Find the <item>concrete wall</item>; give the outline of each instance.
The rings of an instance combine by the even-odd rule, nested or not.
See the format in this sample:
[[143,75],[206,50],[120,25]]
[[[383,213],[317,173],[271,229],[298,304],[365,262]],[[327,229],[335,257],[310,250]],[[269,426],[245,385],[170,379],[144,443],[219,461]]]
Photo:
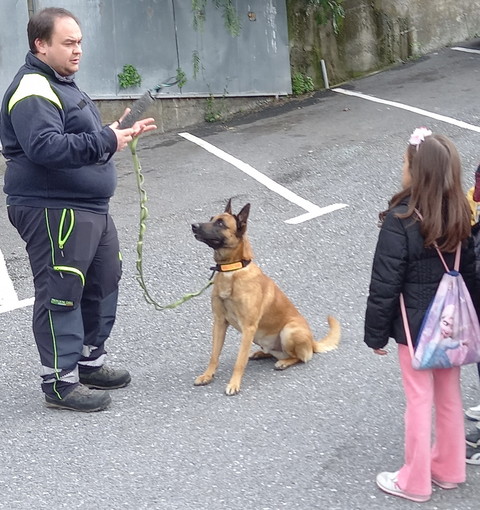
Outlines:
[[331,25],[317,25],[314,9],[305,7],[305,0],[287,0],[289,20],[289,31],[291,62],[292,68],[311,76],[319,88],[323,86],[320,64],[321,59],[325,59],[330,82],[335,84],[363,74],[377,70],[394,63],[417,57],[439,48],[480,36],[480,0],[344,0],[345,18],[338,34],[334,34]]
[[394,19],[401,18],[409,20],[409,28],[412,32],[412,42],[417,53],[423,54],[443,46],[447,46],[453,43],[476,37],[480,35],[480,0],[437,0],[433,1],[417,0],[375,0],[375,9]]
[[[176,98],[158,98],[145,113],[145,117],[154,117],[160,133],[177,130],[182,130],[189,127],[207,122],[214,122],[224,120],[235,114],[246,113],[261,110],[266,106],[277,101],[277,98],[271,96],[245,97],[217,97]],[[112,122],[120,117],[126,107],[130,107],[132,103],[130,100],[103,100],[95,102],[100,110],[103,122],[107,124]]]

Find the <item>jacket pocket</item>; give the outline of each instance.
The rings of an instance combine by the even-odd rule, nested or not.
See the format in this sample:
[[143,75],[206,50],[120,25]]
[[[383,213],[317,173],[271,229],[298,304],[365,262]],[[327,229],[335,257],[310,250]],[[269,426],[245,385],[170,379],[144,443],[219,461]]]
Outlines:
[[85,280],[84,276],[81,271],[73,267],[67,266],[55,266],[47,268],[48,274],[46,308],[53,311],[70,311],[78,308],[82,297]]

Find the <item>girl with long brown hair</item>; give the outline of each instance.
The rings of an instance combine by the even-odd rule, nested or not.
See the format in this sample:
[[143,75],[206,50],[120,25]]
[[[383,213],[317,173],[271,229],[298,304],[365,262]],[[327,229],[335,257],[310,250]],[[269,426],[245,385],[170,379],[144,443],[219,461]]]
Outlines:
[[[396,472],[381,472],[377,477],[377,484],[384,492],[418,502],[429,501],[432,491],[432,483],[444,489],[453,489],[465,480],[465,444],[463,412],[459,367],[427,370],[415,370],[412,365],[400,309],[399,296],[403,293],[412,339],[416,339],[424,317],[445,270],[434,246],[440,249],[449,267],[453,267],[455,249],[462,242],[460,271],[471,293],[475,286],[475,258],[470,224],[471,212],[463,190],[460,157],[453,143],[445,136],[433,133],[425,128],[418,128],[412,134],[404,157],[402,189],[391,198],[388,209],[379,215],[382,222],[374,258],[365,321],[365,342],[376,354],[387,355],[385,348],[390,337],[397,341],[399,360],[406,400],[405,425],[405,452],[404,465]],[[431,441],[433,407],[435,407],[434,442]]]

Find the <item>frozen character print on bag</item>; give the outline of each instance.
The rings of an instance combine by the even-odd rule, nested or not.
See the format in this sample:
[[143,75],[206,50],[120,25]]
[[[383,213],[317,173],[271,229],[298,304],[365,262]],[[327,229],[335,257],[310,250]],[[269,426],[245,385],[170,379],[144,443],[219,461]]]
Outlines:
[[449,304],[444,309],[439,323],[440,333],[438,344],[433,341],[429,343],[424,354],[424,358],[429,360],[424,366],[424,368],[434,367],[449,368],[453,365],[452,364],[446,351],[456,349],[462,344],[452,338],[453,333],[454,317],[455,308],[453,304]]
[[426,369],[431,368],[448,368],[461,365],[465,359],[468,349],[468,340],[458,338],[462,333],[462,331],[455,331],[455,325],[459,322],[457,316],[457,322],[455,319],[457,312],[454,304],[449,304],[443,309],[439,324],[439,330],[438,341],[432,340],[426,346],[422,356],[422,368]]

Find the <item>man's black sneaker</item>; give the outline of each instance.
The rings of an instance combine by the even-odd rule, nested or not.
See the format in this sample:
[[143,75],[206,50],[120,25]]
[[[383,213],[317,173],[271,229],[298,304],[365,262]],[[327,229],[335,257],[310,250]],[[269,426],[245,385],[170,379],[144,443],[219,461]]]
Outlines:
[[131,382],[131,377],[128,371],[123,369],[115,369],[103,364],[103,366],[95,371],[79,371],[79,375],[80,383],[90,388],[97,389],[106,389],[104,390],[121,388],[126,386]]
[[46,407],[83,412],[94,412],[106,409],[111,402],[111,398],[108,392],[104,391],[98,391],[92,390],[81,384],[79,384],[62,399],[45,395]]

